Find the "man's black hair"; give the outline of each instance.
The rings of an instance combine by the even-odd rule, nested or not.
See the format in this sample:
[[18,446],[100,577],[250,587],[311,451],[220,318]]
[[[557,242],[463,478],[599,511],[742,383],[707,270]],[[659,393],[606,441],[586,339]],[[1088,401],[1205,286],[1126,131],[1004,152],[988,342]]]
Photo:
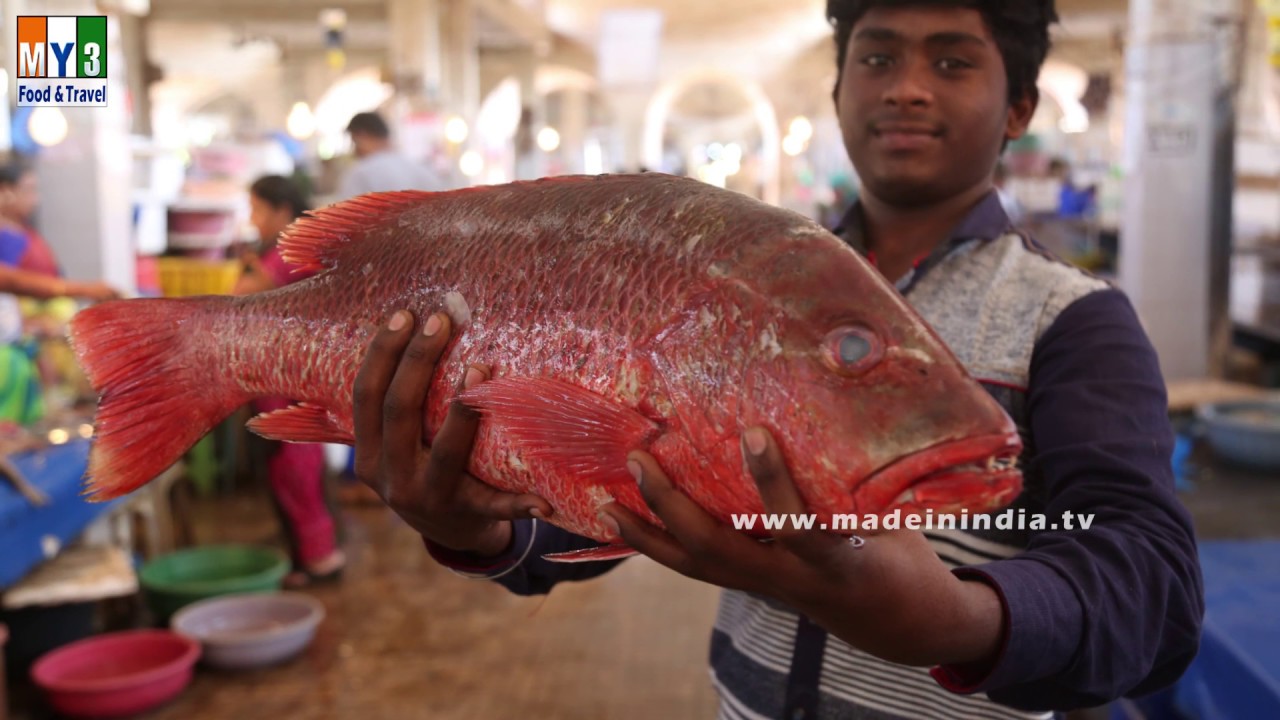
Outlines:
[[353,116],[347,127],[347,131],[352,134],[360,134],[375,138],[386,139],[390,137],[390,130],[385,120],[377,112],[361,112]]
[[1038,100],[1037,79],[1051,46],[1049,26],[1058,21],[1054,0],[827,0],[827,18],[835,30],[838,77],[842,76],[846,58],[848,42],[854,26],[872,8],[900,8],[906,6],[936,6],[974,9],[980,13],[996,42],[1006,69],[1010,103],[1026,98]]
[[33,171],[33,167],[21,161],[15,160],[0,165],[0,187],[8,187],[15,186],[22,180],[24,176]]

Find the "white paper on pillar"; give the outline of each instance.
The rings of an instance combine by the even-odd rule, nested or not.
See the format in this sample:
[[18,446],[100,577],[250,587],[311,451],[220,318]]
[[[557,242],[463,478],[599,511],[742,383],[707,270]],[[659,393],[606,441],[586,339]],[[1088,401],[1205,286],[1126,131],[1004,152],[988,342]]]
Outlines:
[[661,44],[664,15],[660,10],[633,8],[604,11],[601,15],[599,40],[597,48],[598,74],[601,85],[608,87],[635,85],[646,85],[656,82]]
[[1215,124],[1214,98],[1220,82],[1216,49],[1211,42],[1164,41],[1133,46],[1129,60],[1129,93],[1126,126],[1124,221],[1119,262],[1120,285],[1132,300],[1157,351],[1166,379],[1171,380],[1207,375],[1210,348],[1209,325],[1209,293],[1211,190]]

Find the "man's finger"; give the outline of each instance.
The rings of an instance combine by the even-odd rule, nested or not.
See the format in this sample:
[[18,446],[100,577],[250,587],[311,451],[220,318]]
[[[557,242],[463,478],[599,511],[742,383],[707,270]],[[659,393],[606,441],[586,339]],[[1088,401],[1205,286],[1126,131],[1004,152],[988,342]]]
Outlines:
[[[840,538],[811,526],[806,529],[809,510],[794,484],[780,450],[767,430],[757,427],[748,429],[743,435],[742,442],[744,458],[760,493],[766,513],[776,516],[785,516],[789,519],[781,528],[770,531],[775,540],[784,547],[809,560],[820,561],[843,545]],[[797,527],[796,520],[802,522],[802,527]]]
[[526,519],[530,518],[547,519],[553,515],[554,510],[548,501],[536,495],[530,494],[520,494],[504,492],[485,484],[477,479],[472,479],[466,485],[463,500],[469,510],[483,517],[500,520]]
[[[353,417],[355,441],[355,465],[358,478],[367,482],[376,475],[382,450],[382,424],[383,400],[400,359],[400,355],[410,338],[409,328],[413,325],[412,315],[406,311],[397,311],[374,336],[354,383],[353,400]],[[373,488],[382,495],[382,488]]]
[[626,545],[665,566],[683,575],[697,579],[704,580],[696,571],[697,566],[693,558],[678,541],[665,531],[644,521],[616,502],[612,502],[600,509],[601,518],[616,525],[619,535]]
[[731,553],[749,550],[753,542],[723,525],[672,484],[653,457],[643,452],[633,452],[628,459],[628,466],[633,475],[640,474],[638,480],[642,497],[662,522],[667,532],[689,553],[707,562]]
[[[427,473],[427,486],[423,489],[427,497],[438,499],[452,498],[465,477],[480,419],[480,414],[456,399],[450,406],[446,419],[432,441]],[[464,376],[463,389],[469,389],[487,378],[487,369],[473,366],[468,368]]]
[[394,481],[414,481],[420,451],[422,447],[424,407],[438,361],[449,339],[450,322],[445,314],[435,314],[421,324],[422,330],[412,334],[412,338],[405,349],[384,398],[382,435],[383,455],[383,467]]

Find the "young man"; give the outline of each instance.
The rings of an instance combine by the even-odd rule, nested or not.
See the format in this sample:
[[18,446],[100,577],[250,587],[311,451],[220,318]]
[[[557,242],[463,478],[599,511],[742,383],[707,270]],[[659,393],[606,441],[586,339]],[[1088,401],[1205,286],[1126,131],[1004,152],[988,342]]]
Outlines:
[[[1004,143],[1023,134],[1037,105],[1036,78],[1049,46],[1048,25],[1056,19],[1051,0],[930,1],[830,0],[841,70],[835,97],[846,146],[863,182],[861,198],[839,232],[878,266],[1016,420],[1026,441],[1025,490],[1013,506],[1059,519],[1065,512],[1094,515],[1091,529],[987,532],[901,531],[872,536],[860,550],[825,532],[784,530],[769,544],[756,543],[715,522],[673,488],[651,457],[634,452],[629,466],[667,532],[647,526],[613,504],[604,509],[629,545],[676,571],[726,588],[712,638],[711,661],[724,718],[1034,717],[1153,691],[1174,682],[1196,653],[1204,603],[1191,523],[1173,493],[1165,391],[1156,356],[1122,293],[1048,256],[1012,231],[991,182]],[[600,575],[612,564],[553,565],[542,554],[594,545],[541,521],[552,509],[540,497],[503,495],[464,474],[477,418],[456,404],[430,452],[420,446],[420,410],[431,372],[448,336],[447,317],[427,317],[416,334],[409,314],[400,312],[376,338],[356,383],[357,470],[425,538],[434,557],[459,571],[495,580],[517,593],[546,593],[558,582]],[[743,434],[743,451],[770,513],[803,513],[803,507],[768,432],[754,427]],[[467,385],[484,380],[483,368],[469,371]]]
[[437,178],[423,165],[415,163],[395,150],[392,145],[390,129],[385,120],[377,112],[362,112],[353,116],[347,127],[357,160],[344,176],[339,189],[340,199],[347,199],[371,192],[391,191],[411,189],[424,190],[446,190],[444,182]]

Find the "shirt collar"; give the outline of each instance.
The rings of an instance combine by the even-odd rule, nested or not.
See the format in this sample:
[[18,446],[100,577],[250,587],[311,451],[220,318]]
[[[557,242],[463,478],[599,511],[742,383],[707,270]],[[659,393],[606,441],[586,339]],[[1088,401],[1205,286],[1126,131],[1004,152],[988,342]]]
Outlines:
[[[985,195],[951,231],[944,246],[950,247],[960,243],[975,240],[989,241],[994,240],[1010,232],[1012,225],[995,189]],[[844,240],[861,254],[866,255],[864,213],[860,200],[849,209],[833,232]]]

